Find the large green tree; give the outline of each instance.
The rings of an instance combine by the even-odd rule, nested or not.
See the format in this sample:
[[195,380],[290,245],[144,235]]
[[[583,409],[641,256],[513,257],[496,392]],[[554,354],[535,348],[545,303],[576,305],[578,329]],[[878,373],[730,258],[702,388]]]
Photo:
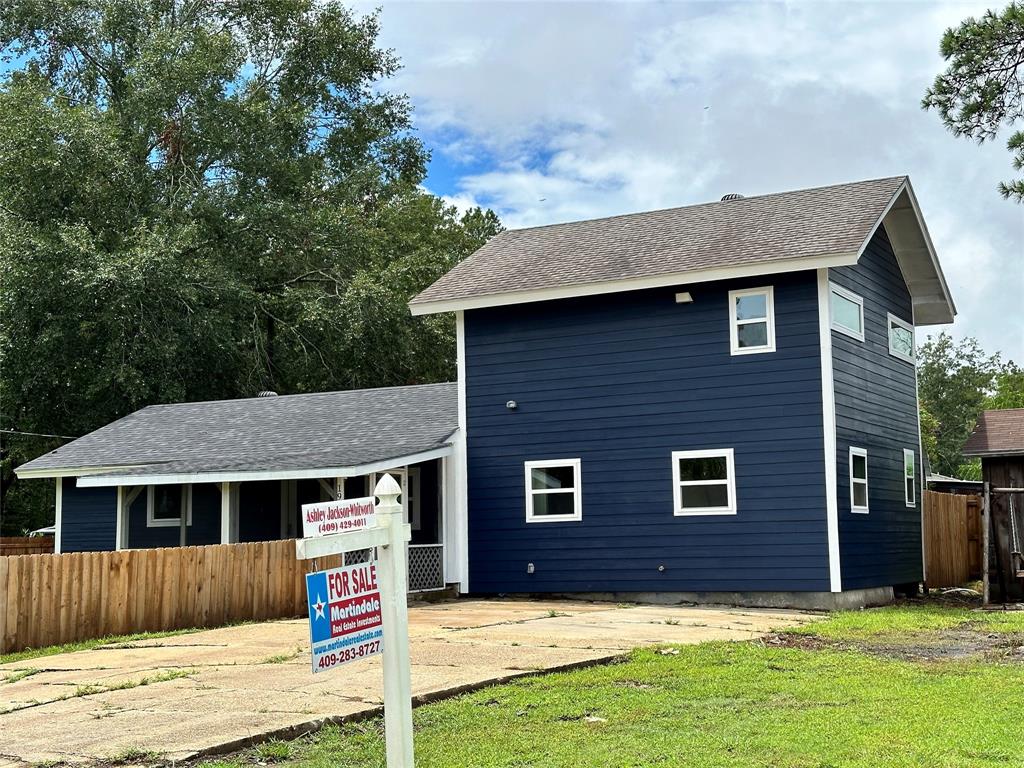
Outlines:
[[968,338],[956,343],[949,334],[944,332],[922,345],[918,352],[918,380],[923,441],[927,450],[932,472],[974,480],[979,473],[976,462],[967,461],[962,454],[964,444],[974,428],[978,415],[986,408],[1013,407],[1015,387],[1019,387],[1021,371],[1012,361],[1003,362],[999,354],[990,355],[984,352],[975,338]]
[[[7,0],[0,9],[0,41],[9,69],[0,90],[0,428],[77,436],[149,403],[252,395],[267,388],[284,393],[441,380],[455,375],[451,318],[411,319],[404,303],[500,229],[494,213],[477,210],[463,216],[421,188],[428,154],[412,131],[409,102],[381,85],[399,66],[394,54],[379,48],[376,16],[355,17],[338,3],[303,0]],[[53,439],[3,436],[3,494],[12,489],[11,467],[54,445]]]
[[[970,17],[955,28],[947,29],[941,41],[940,52],[949,65],[936,79],[924,97],[923,108],[937,110],[945,124],[954,134],[983,142],[994,139],[1002,129],[1024,121],[1024,6],[1012,1],[1003,11],[988,10],[980,18]],[[1024,168],[1024,130],[1016,130],[1009,135],[1008,144],[1013,166],[1018,171]],[[998,185],[1004,197],[1024,201],[1024,179],[1015,179]]]

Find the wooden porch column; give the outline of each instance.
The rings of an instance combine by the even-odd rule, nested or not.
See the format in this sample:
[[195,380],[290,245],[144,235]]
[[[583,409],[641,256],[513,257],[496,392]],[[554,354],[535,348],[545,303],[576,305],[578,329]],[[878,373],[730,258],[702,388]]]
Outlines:
[[129,527],[129,519],[128,510],[125,498],[125,490],[123,486],[116,486],[116,522],[115,545],[116,550],[128,549]]
[[231,484],[227,482],[220,483],[221,499],[221,514],[220,537],[220,543],[224,544],[231,543],[231,533],[232,529],[231,520],[232,505],[231,492]]

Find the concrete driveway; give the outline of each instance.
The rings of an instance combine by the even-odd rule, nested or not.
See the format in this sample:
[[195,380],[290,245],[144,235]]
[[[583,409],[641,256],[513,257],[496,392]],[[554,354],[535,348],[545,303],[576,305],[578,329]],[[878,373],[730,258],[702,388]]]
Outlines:
[[[50,761],[83,762],[114,760],[145,752],[167,759],[182,759],[234,749],[269,736],[291,737],[329,722],[371,713],[381,707],[382,679],[379,657],[315,676],[310,671],[307,623],[301,619],[223,628],[0,665],[0,766]],[[645,606],[567,601],[462,600],[410,606],[410,624],[413,694],[420,703],[522,675],[606,661],[633,647],[655,644],[751,639],[772,629],[812,621],[815,615],[794,611],[668,606]]]

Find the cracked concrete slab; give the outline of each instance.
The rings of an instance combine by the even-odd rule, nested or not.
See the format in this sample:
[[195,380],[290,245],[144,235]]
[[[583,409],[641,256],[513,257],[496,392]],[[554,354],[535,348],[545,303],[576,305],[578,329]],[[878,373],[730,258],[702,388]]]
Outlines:
[[[382,674],[378,658],[353,663],[338,671],[314,676],[309,669],[308,625],[303,619],[234,626],[0,665],[0,768],[52,761],[85,764],[107,760],[130,749],[158,753],[165,759],[180,760],[244,745],[276,733],[299,733],[329,721],[371,714],[381,706]],[[608,660],[640,645],[697,643],[709,640],[746,640],[775,629],[815,620],[815,615],[797,611],[734,609],[721,607],[639,606],[582,601],[493,599],[414,604],[409,610],[413,693],[418,703],[527,674]],[[41,670],[8,683],[2,681],[21,670]]]

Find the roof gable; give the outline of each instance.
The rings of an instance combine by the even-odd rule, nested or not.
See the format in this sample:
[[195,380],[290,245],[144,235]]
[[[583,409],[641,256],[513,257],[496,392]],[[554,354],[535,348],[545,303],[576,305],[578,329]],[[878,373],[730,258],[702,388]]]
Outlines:
[[937,288],[922,306],[937,304],[937,310],[924,309],[921,323],[951,321],[954,311],[906,176],[901,176],[605,218],[502,232],[413,299],[409,304],[413,315],[537,301],[823,267],[854,264],[883,220],[896,228],[896,253],[917,249],[909,258],[901,258],[901,269],[916,280],[918,292],[907,278],[915,299],[924,287]]

